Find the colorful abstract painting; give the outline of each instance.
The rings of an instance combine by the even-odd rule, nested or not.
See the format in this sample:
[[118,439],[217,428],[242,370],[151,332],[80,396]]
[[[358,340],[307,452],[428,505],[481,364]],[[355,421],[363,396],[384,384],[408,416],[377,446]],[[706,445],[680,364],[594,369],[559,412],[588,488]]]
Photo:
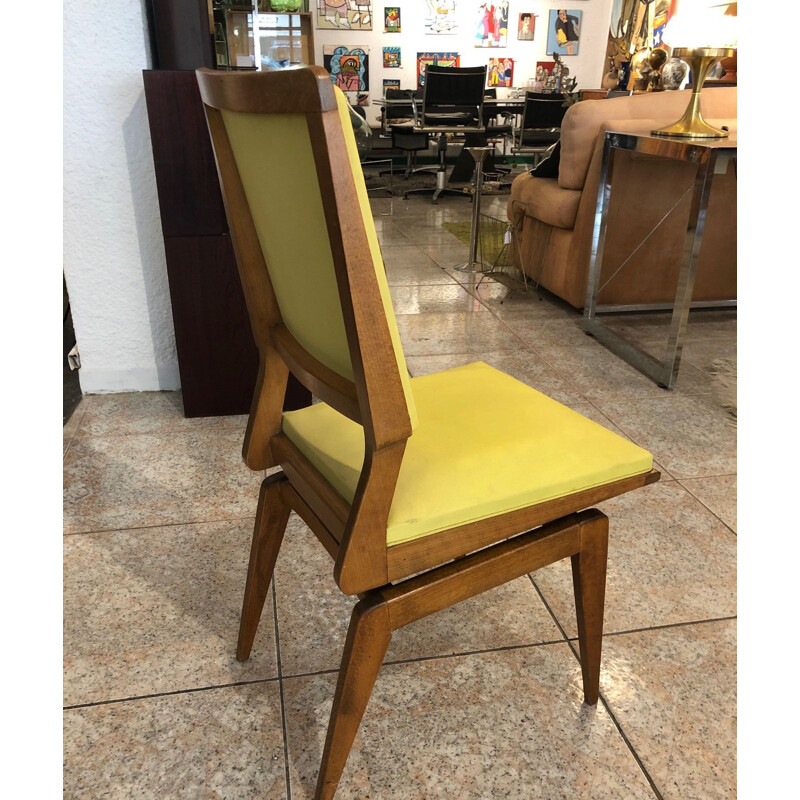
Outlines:
[[417,86],[421,89],[424,85],[424,78],[425,68],[429,65],[434,65],[448,67],[456,67],[460,66],[460,57],[458,53],[452,52],[433,52],[421,53],[417,52]]
[[514,61],[510,58],[491,58],[488,63],[487,76],[487,87],[512,87],[513,81]]
[[396,90],[400,90],[400,79],[383,79],[383,93],[385,98],[387,89]]
[[383,59],[383,66],[386,68],[397,68],[401,67],[401,51],[399,47],[382,47]]
[[317,29],[356,30],[372,30],[372,0],[317,0]]
[[400,7],[384,7],[384,33],[401,33],[401,26]]
[[324,45],[323,50],[323,66],[330,73],[332,82],[344,92],[367,92],[369,88],[369,66],[368,59],[369,47],[363,46]]
[[476,47],[503,47],[507,45],[508,34],[509,4],[507,0],[501,0],[501,2],[493,3],[479,3],[476,36]]

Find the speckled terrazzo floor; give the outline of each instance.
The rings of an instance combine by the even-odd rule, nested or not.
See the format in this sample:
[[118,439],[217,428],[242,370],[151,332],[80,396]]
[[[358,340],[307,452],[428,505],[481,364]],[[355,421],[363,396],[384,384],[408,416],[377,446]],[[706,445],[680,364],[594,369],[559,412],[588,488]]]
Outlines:
[[[409,368],[416,376],[481,358],[651,450],[663,481],[603,505],[611,524],[601,699],[596,708],[583,706],[569,566],[559,563],[410,626],[394,636],[336,798],[419,800],[423,798],[589,798],[593,800],[734,798],[736,788],[736,428],[714,399],[709,364],[736,351],[736,311],[693,312],[677,389],[663,391],[578,330],[579,313],[550,298],[521,290],[500,276],[482,280],[452,269],[468,252],[440,223],[470,219],[467,199],[445,196],[434,206],[427,197],[372,201]],[[258,489],[261,478],[240,463],[245,417],[185,419],[179,392],[85,396],[64,429],[64,797],[83,800],[149,798],[249,800],[312,798],[351,602],[333,583],[330,558],[298,518],[291,519],[250,662],[239,664],[234,657],[239,611]],[[663,317],[621,318],[616,326],[644,342],[655,341]],[[505,198],[485,198],[483,212],[502,218]]]

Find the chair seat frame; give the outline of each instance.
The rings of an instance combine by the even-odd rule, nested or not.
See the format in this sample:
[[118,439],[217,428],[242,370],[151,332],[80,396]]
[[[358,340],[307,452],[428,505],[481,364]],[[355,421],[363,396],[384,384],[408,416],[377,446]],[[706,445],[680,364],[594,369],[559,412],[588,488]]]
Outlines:
[[[656,470],[389,547],[386,542],[387,521],[406,443],[412,428],[351,170],[341,169],[349,157],[330,77],[319,67],[271,73],[234,73],[198,70],[198,80],[214,148],[234,249],[261,361],[243,448],[244,461],[253,469],[281,468],[264,480],[259,495],[237,647],[237,659],[249,657],[290,513],[294,511],[310,528],[334,560],[334,579],[345,594],[358,596],[349,627],[317,783],[316,800],[333,798],[394,630],[482,592],[567,557],[571,558],[585,701],[593,705],[598,699],[609,520],[591,506],[659,479]],[[306,114],[318,175],[354,376],[351,381],[325,366],[300,345],[282,321],[221,112]],[[321,400],[364,427],[365,454],[363,469],[352,503],[345,500],[281,430],[282,404],[289,371]]]

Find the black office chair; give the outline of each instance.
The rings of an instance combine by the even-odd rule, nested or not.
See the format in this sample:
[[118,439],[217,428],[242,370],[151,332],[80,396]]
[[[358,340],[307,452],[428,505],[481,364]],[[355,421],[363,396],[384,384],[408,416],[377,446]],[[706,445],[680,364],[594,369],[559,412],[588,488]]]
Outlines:
[[414,131],[414,110],[411,97],[422,101],[422,90],[412,90],[386,89],[385,94],[385,100],[390,101],[381,109],[383,130],[391,135],[392,149],[398,149],[406,152],[406,164],[403,177],[407,178],[413,173],[419,171],[415,167],[415,160],[416,152],[427,149],[429,144],[429,135]]
[[429,145],[429,134],[415,131],[412,125],[391,125],[390,130],[393,149],[403,150],[406,154],[406,163],[403,174],[406,179],[411,175],[423,172],[433,172],[437,170],[428,167],[418,168],[415,165],[416,152],[427,150]]
[[545,93],[527,92],[521,121],[517,136],[516,144],[513,150],[514,154],[533,154],[535,165],[547,150],[559,140],[561,124],[568,107],[563,96],[557,93]]
[[414,131],[429,134],[438,134],[438,166],[435,186],[409,190],[404,193],[404,198],[411,193],[433,192],[433,203],[437,203],[440,195],[445,192],[467,196],[463,191],[447,188],[446,165],[447,133],[466,134],[472,132],[484,133],[483,114],[484,90],[487,70],[486,66],[464,68],[428,66],[425,72],[425,81],[421,109],[415,98],[412,98],[415,115]]
[[[515,115],[507,112],[497,113],[496,108],[493,104],[485,104],[483,114],[483,121],[487,143],[502,143],[502,154],[505,158],[507,141],[513,138],[514,128],[513,121]],[[497,100],[497,89],[493,87],[484,89],[484,100]],[[510,168],[501,167],[495,164],[494,171],[499,172],[511,172]],[[498,118],[502,119],[502,122],[498,122]]]
[[[429,143],[429,134],[415,131],[414,126],[414,107],[412,100],[422,102],[422,90],[409,90],[387,89],[385,95],[386,101],[394,101],[384,106],[382,110],[383,128],[391,134],[392,148],[401,150],[406,153],[406,165],[404,171],[404,178],[419,172],[436,172],[431,168],[415,168],[415,157],[417,152],[428,149]],[[407,101],[403,103],[396,102],[402,100]]]

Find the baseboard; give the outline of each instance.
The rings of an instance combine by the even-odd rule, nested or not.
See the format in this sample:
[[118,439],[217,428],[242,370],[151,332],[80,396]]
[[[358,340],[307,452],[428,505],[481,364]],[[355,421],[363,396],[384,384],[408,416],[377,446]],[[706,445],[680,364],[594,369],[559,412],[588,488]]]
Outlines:
[[84,394],[92,394],[143,391],[168,391],[180,389],[181,385],[178,364],[161,367],[122,369],[118,370],[110,369],[94,369],[83,366],[79,372],[81,389]]

